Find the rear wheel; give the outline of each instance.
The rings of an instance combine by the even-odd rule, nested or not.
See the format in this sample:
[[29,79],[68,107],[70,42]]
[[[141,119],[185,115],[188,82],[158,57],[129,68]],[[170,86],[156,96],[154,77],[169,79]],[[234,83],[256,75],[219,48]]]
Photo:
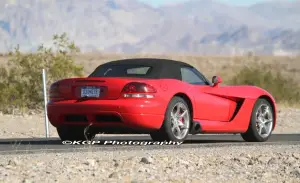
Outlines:
[[62,127],[57,127],[57,131],[59,136],[62,141],[69,140],[73,141],[86,140],[93,140],[96,135],[95,133],[91,133],[91,132],[85,134],[84,131],[85,128],[80,126],[81,127],[73,126],[60,126]]
[[273,109],[271,105],[267,100],[263,99],[258,99],[253,109],[249,126],[247,132],[241,134],[242,138],[246,141],[251,142],[263,142],[268,140],[272,133],[274,122],[274,116]]
[[180,97],[174,97],[170,102],[168,106],[167,110],[165,114],[165,119],[162,128],[158,131],[154,132],[150,134],[151,138],[155,141],[172,141],[183,142],[187,137],[189,133],[190,125],[191,123],[190,110],[185,100]]

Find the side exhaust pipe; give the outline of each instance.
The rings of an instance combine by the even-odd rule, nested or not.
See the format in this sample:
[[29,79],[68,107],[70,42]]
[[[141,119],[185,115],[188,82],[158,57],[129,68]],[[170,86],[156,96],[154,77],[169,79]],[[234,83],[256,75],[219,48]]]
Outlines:
[[201,122],[193,121],[192,124],[191,131],[190,129],[190,134],[194,135],[197,134],[201,133],[202,129],[200,123]]

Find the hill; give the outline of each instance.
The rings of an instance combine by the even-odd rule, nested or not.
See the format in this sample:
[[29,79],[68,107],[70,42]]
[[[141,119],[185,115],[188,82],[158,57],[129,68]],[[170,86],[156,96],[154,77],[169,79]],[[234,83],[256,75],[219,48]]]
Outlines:
[[148,52],[155,53],[176,52],[204,54],[242,54],[249,51],[254,51],[261,54],[272,54],[277,52],[291,54],[300,50],[300,10],[300,1],[291,2],[287,1],[272,1],[255,5],[250,7],[234,7],[211,0],[193,0],[183,3],[156,8],[147,5],[135,0],[88,0],[84,1],[64,0],[1,0],[0,5],[0,52],[7,52],[19,44],[22,51],[34,51],[40,43],[50,43],[53,34],[67,32],[70,38],[86,52],[98,51],[107,52],[123,52],[127,53]]

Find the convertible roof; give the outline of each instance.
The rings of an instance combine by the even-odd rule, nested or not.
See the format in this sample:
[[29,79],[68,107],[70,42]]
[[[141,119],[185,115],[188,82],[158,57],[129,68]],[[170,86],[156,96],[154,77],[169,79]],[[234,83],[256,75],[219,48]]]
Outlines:
[[145,77],[147,78],[154,78],[158,79],[162,78],[177,79],[181,80],[181,76],[180,69],[182,67],[194,67],[186,63],[179,61],[172,60],[168,59],[148,58],[134,58],[132,59],[125,59],[113,61],[108,62],[99,66],[100,67],[110,67],[118,65],[127,66],[129,67],[134,66],[144,66],[151,67],[152,69],[150,73]]

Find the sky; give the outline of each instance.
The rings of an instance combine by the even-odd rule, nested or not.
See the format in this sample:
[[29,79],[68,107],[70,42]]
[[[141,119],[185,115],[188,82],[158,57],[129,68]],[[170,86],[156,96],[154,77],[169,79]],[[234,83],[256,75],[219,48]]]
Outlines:
[[[256,3],[266,1],[264,0],[216,0],[227,4],[228,4],[240,6],[244,6],[251,5]],[[139,0],[141,1],[156,7],[161,5],[180,2],[186,1],[188,0]]]

